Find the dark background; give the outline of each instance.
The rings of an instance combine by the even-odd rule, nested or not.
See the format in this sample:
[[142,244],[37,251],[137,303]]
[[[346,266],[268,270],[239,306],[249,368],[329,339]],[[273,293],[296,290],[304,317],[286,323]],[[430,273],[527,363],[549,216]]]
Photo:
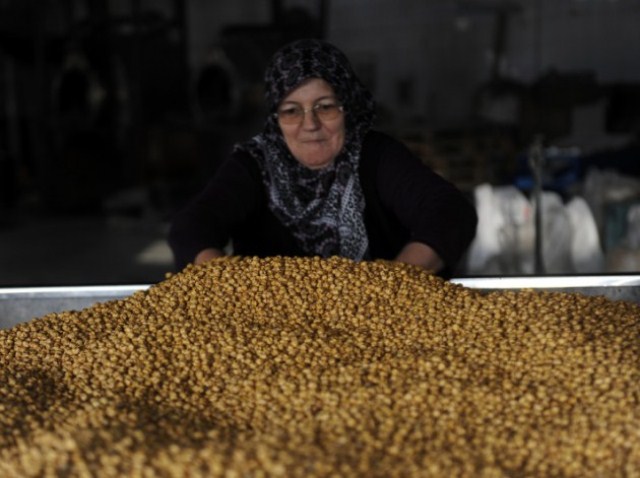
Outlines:
[[[640,176],[639,132],[640,117],[640,0],[541,0],[523,1],[361,0],[346,1],[182,0],[147,1],[135,0],[0,0],[0,286],[74,284],[146,283],[160,281],[173,267],[164,239],[170,215],[204,184],[234,143],[259,131],[263,117],[261,76],[267,60],[280,45],[305,35],[324,38],[342,47],[379,102],[378,126],[405,141],[423,160],[470,195],[478,184],[517,185],[528,195],[530,191],[527,151],[538,136],[545,146],[573,148],[573,171],[552,171],[548,185],[567,198],[577,193],[591,168],[606,168],[634,178]],[[636,200],[635,193],[621,199],[627,202]]]

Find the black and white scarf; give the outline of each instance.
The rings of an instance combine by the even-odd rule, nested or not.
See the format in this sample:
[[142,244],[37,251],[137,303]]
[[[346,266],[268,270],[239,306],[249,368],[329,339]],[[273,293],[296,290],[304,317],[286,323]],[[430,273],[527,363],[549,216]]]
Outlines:
[[[325,257],[337,255],[357,260],[368,258],[368,239],[364,223],[364,199],[358,173],[362,142],[374,119],[375,104],[371,95],[356,76],[346,56],[334,46],[321,40],[307,39],[293,42],[280,49],[274,56],[265,73],[265,95],[270,111],[263,132],[245,143],[236,146],[237,150],[247,151],[257,159],[268,194],[270,211],[291,231],[305,253]],[[331,166],[317,170],[309,169],[298,162],[289,151],[274,114],[286,95],[308,78],[322,78],[332,86],[345,111],[345,145]]]

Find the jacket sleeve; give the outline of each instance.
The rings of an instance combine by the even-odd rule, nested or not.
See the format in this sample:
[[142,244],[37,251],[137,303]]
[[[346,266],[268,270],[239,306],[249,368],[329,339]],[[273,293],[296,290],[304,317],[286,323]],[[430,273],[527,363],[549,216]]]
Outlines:
[[222,250],[228,244],[236,227],[245,222],[256,206],[258,192],[261,187],[256,165],[255,172],[251,167],[250,159],[237,154],[229,158],[219,169],[203,190],[172,216],[168,236],[168,243],[173,253],[176,269],[180,270],[193,261],[198,253],[204,249],[214,247]]
[[414,155],[400,142],[384,135],[378,146],[379,166],[376,177],[380,198],[386,209],[396,216],[399,222],[410,231],[410,241],[422,242],[433,248],[444,261],[446,270],[442,275],[450,275],[454,270],[475,236],[478,218],[474,205],[455,186],[433,171]]

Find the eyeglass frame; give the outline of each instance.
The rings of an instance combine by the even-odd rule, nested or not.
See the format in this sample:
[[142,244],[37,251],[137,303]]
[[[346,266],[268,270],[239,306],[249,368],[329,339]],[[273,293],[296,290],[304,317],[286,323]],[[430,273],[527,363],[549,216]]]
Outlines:
[[[298,121],[284,124],[288,125],[292,125],[297,124],[303,122],[305,117],[308,112],[312,112],[315,118],[321,121],[325,121],[318,115],[318,111],[321,107],[330,105],[319,102],[308,108],[304,108],[300,105],[294,105],[300,108],[302,115]],[[344,113],[344,105],[337,101],[330,106],[337,106],[338,112],[340,113]],[[275,119],[280,122],[280,113],[281,112],[277,111],[272,114]]]

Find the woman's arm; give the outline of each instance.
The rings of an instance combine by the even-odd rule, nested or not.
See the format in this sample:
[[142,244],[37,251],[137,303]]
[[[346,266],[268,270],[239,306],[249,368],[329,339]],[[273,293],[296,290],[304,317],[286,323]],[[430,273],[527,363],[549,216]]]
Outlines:
[[[474,237],[477,223],[477,216],[474,205],[451,183],[426,166],[400,142],[387,136],[381,136],[375,149],[380,158],[376,176],[376,189],[384,208],[390,212],[409,232],[407,241],[397,256],[398,261],[428,264],[429,268],[440,265],[438,272],[446,276],[452,273]],[[441,263],[430,260],[433,255],[437,256]]]
[[396,261],[419,266],[427,270],[435,273],[441,270],[444,266],[444,262],[434,250],[434,249],[427,245],[419,242],[408,242],[394,260]]
[[[181,270],[189,263],[201,263],[214,257],[218,257],[224,254],[224,249],[231,237],[231,231],[247,221],[256,205],[256,199],[262,187],[259,177],[259,172],[252,170],[255,160],[237,154],[223,163],[216,174],[199,194],[173,216],[168,236],[168,242],[173,252],[177,269]],[[253,169],[257,170],[257,163]]]

